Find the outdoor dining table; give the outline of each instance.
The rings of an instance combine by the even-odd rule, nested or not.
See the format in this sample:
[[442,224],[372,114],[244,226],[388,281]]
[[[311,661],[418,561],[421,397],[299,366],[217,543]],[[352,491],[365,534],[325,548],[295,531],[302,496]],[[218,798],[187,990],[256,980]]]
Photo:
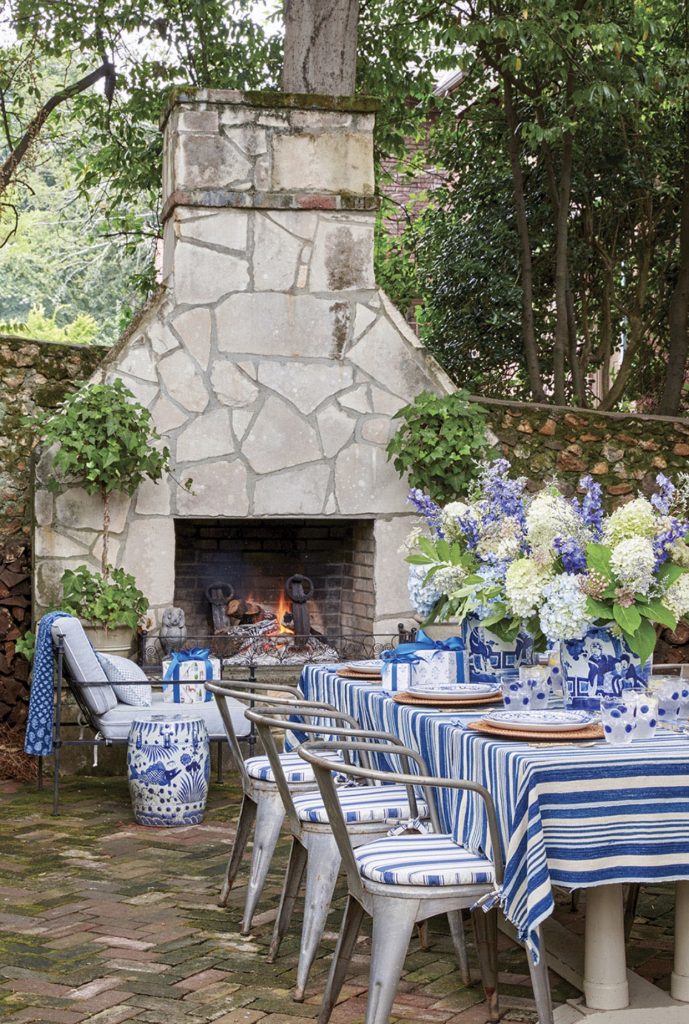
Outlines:
[[[468,729],[468,723],[486,714],[398,703],[379,684],[338,677],[335,666],[310,666],[304,668],[299,686],[308,699],[326,701],[351,714],[365,728],[388,731],[421,754],[433,775],[477,781],[489,790],[495,802],[506,867],[500,905],[533,958],[540,956],[540,925],[554,910],[553,887],[587,888],[584,979],[586,1005],[596,1009],[623,1009],[628,1003],[623,914],[623,884],[676,881],[674,968],[670,993],[676,999],[689,1002],[689,736],[660,729],[653,739],[616,747],[602,740],[591,743],[546,742],[497,739]],[[442,826],[471,850],[492,855],[484,813],[476,797],[443,790],[438,795]]]

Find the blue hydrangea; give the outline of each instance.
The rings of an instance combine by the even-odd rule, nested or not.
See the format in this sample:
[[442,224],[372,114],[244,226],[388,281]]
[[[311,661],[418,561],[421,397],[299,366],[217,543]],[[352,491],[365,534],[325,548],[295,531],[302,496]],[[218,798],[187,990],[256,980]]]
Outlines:
[[424,584],[424,579],[428,571],[428,566],[410,564],[408,576],[408,591],[412,606],[419,617],[425,619],[430,615],[441,596],[440,591],[436,589],[431,580],[428,584]]

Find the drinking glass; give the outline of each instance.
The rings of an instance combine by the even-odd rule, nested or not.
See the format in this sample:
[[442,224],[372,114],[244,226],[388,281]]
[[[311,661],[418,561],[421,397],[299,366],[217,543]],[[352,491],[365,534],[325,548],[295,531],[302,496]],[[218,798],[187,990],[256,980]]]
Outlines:
[[641,691],[632,691],[624,695],[625,702],[633,705],[636,725],[633,735],[634,740],[644,740],[654,738],[658,722],[658,698],[654,695]]
[[661,724],[674,725],[679,721],[687,701],[682,696],[682,691],[687,689],[686,683],[678,676],[655,676],[650,679],[650,688],[653,695],[658,699],[658,719]]
[[605,698],[601,699],[601,719],[603,727],[605,740],[614,745],[623,745],[631,743],[636,729],[635,707],[633,703],[622,698]]
[[530,666],[522,666],[519,670],[520,683],[530,691],[530,701],[529,708],[534,709],[543,709],[547,707],[550,694],[550,668],[546,665],[537,664]]

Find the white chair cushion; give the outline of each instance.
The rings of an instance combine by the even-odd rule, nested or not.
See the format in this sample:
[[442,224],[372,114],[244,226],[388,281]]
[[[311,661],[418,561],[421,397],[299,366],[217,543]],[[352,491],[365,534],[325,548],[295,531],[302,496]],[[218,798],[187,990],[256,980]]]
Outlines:
[[96,651],[96,655],[107,677],[118,700],[128,705],[139,707],[150,707],[152,702],[152,688],[143,669],[134,662],[127,658],[111,654],[106,654]]
[[[111,740],[126,740],[133,719],[145,720],[154,716],[173,717],[178,715],[184,718],[201,718],[205,721],[210,740],[226,740],[226,732],[216,701],[193,704],[176,704],[164,702],[160,693],[154,692],[152,705],[148,708],[140,708],[120,703],[103,715],[94,718],[94,722],[104,737]],[[235,730],[240,739],[248,735],[250,726],[244,715],[245,708],[240,702],[227,698]]]
[[105,714],[117,706],[117,699],[91,644],[87,637],[79,620],[72,617],[62,617],[54,621],[51,631],[54,643],[60,636],[63,640],[64,657],[69,675],[76,684],[80,684],[79,689],[88,708],[94,716]]
[[[403,819],[408,819],[411,815],[406,787],[399,785],[388,785],[384,786],[356,786],[349,788],[338,788],[337,793],[346,823],[378,823],[397,822]],[[294,804],[300,820],[304,822],[327,824],[329,820],[322,800],[317,793],[298,794],[294,799]],[[428,817],[428,806],[422,801],[417,801],[419,817]]]
[[450,835],[409,835],[379,839],[354,850],[354,855],[362,877],[375,882],[397,885],[420,886],[446,886],[488,884],[494,882],[494,868],[492,862],[482,856],[473,854],[456,844]]
[[[280,758],[287,783],[315,782],[315,776],[312,766],[305,761],[296,753],[281,753]],[[244,763],[249,777],[260,781],[275,782],[275,776],[267,756],[261,755],[246,759]],[[337,763],[342,763],[342,755],[338,753],[326,753],[324,757]]]

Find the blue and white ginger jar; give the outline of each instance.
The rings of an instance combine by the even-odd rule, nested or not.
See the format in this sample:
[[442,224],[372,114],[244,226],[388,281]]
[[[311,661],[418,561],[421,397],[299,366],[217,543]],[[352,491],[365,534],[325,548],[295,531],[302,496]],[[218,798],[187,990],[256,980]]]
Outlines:
[[533,640],[527,632],[521,631],[514,642],[504,641],[481,624],[477,616],[469,616],[462,622],[462,635],[468,652],[471,682],[497,682],[500,673],[506,671],[514,671],[522,664],[531,664],[533,656]]
[[643,666],[638,656],[632,652],[622,637],[614,635],[607,627],[590,627],[583,637],[562,642],[560,646],[561,665],[570,707],[599,710],[601,697],[618,697],[627,690],[647,688],[652,664],[651,658]]

